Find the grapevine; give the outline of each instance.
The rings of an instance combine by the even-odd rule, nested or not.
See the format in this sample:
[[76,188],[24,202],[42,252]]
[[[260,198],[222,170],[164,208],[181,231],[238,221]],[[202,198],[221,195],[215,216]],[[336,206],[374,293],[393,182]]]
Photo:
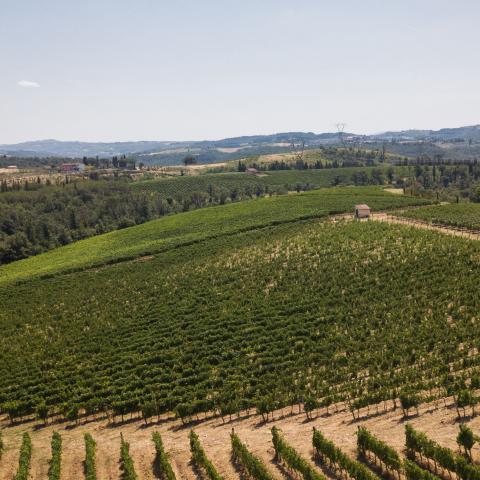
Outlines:
[[316,471],[308,464],[306,460],[299,455],[294,448],[289,445],[285,440],[277,427],[272,427],[272,439],[275,451],[276,458],[281,461],[282,461],[292,470],[297,472],[306,480],[326,480],[326,477]]
[[13,480],[28,480],[29,476],[30,464],[31,461],[32,447],[31,439],[28,433],[24,433],[20,450],[19,464],[17,472]]
[[469,462],[462,456],[456,454],[450,449],[442,446],[430,439],[422,432],[417,432],[410,424],[405,425],[406,437],[406,447],[409,454],[413,459],[417,453],[420,457],[420,461],[424,458],[431,459],[434,463],[435,473],[439,466],[448,471],[457,473],[462,480],[480,480],[480,467]]
[[86,480],[97,480],[96,471],[96,443],[93,438],[89,433],[84,434],[85,450],[85,459],[84,463],[85,475]]
[[120,458],[121,466],[123,473],[123,480],[137,480],[138,478],[137,473],[136,475],[134,464],[132,459],[130,455],[130,445],[124,439],[121,433],[121,441]]
[[247,474],[251,478],[255,480],[274,480],[274,477],[272,477],[261,460],[254,456],[241,441],[232,429],[231,435],[232,455],[233,461],[241,467]]
[[62,438],[58,432],[54,432],[52,436],[51,445],[51,450],[52,454],[49,467],[48,476],[48,480],[60,480],[61,470],[61,465],[62,443]]
[[207,475],[210,480],[223,480],[223,478],[217,471],[212,463],[207,457],[198,437],[198,436],[192,429],[189,436],[190,440],[190,447],[192,455],[193,460],[201,467],[205,470]]
[[158,470],[160,474],[164,480],[176,480],[176,477],[170,463],[170,461],[167,453],[165,452],[162,439],[160,433],[155,432],[151,435],[155,446],[156,455],[155,460]]
[[319,458],[330,467],[340,471],[341,472],[346,472],[351,479],[360,480],[379,480],[379,477],[372,472],[361,463],[352,459],[336,446],[333,442],[326,439],[320,431],[314,428],[313,435],[313,446]]
[[373,454],[374,458],[379,460],[385,466],[386,470],[399,473],[402,467],[402,463],[398,453],[384,442],[380,440],[373,435],[364,427],[359,427],[357,433],[357,445],[359,453],[362,457],[367,458],[367,453]]

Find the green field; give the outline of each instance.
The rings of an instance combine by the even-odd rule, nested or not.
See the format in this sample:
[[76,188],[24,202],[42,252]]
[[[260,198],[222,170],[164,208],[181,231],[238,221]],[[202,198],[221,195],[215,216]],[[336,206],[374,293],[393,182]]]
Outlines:
[[425,221],[434,224],[438,224],[457,227],[463,227],[474,230],[480,230],[480,204],[472,203],[460,203],[458,204],[452,204],[432,206],[403,212],[399,215],[409,218]]
[[351,211],[355,203],[367,203],[374,209],[384,209],[426,203],[423,199],[388,194],[378,187],[346,187],[315,190],[301,194],[270,197],[208,208],[165,217],[133,227],[116,231],[82,240],[37,256],[0,266],[0,286],[16,281],[37,277],[78,270],[146,255],[209,238],[262,227],[278,223],[295,221],[305,218],[323,217],[331,213]]
[[[407,386],[415,392],[443,386],[451,371],[477,366],[478,357],[469,354],[480,342],[476,328],[471,328],[480,306],[480,298],[476,295],[480,262],[480,248],[476,243],[431,232],[373,222],[348,222],[311,221],[334,211],[350,210],[354,203],[366,202],[376,209],[414,204],[417,199],[388,194],[377,188],[348,188],[322,190],[198,210],[95,238],[5,267],[0,293],[2,335],[0,339],[0,404],[3,411],[21,416],[46,402],[50,409],[68,415],[78,407],[93,411],[109,409],[118,414],[137,410],[146,402],[154,402],[158,411],[179,410],[188,413],[217,409],[233,412],[251,405],[289,405],[308,395],[329,401],[352,399],[359,405],[390,398]],[[155,256],[90,269],[84,267],[153,251]],[[57,273],[73,269],[69,259],[79,271],[62,275]],[[37,278],[49,266],[50,278]]]
[[292,404],[307,395],[334,400],[356,398],[368,403],[395,396],[406,384],[415,391],[438,387],[452,370],[478,365],[478,357],[468,353],[479,345],[477,322],[480,298],[476,293],[480,268],[480,248],[476,243],[431,232],[373,222],[320,222],[302,221],[217,238],[162,253],[147,261],[126,263],[40,280],[34,280],[0,289],[2,335],[0,339],[0,403],[5,411],[14,408],[29,412],[44,401],[52,407],[65,404],[95,409],[110,408],[117,414],[137,410],[142,403],[152,400],[161,412],[180,406],[187,412],[211,410],[234,411],[262,401],[274,402],[275,406]]
[[[207,191],[212,188],[231,190],[235,188],[241,189],[250,188],[254,193],[257,186],[266,186],[271,188],[282,187],[293,190],[296,184],[309,185],[316,188],[333,186],[335,183],[352,184],[352,174],[363,172],[370,178],[372,170],[380,171],[386,174],[388,167],[347,167],[341,168],[269,171],[259,176],[243,173],[228,173],[196,175],[140,181],[134,184],[135,188],[148,191],[155,191],[167,196],[190,193],[194,191]],[[403,167],[395,167],[395,171],[403,173]]]
[[383,185],[395,179],[390,169],[385,176],[380,169],[365,168],[345,170],[338,168],[327,170],[277,171],[259,176],[242,173],[197,175],[160,178],[144,181],[150,173],[140,174],[142,180],[133,181],[131,177],[113,176],[100,177],[93,173],[91,179],[55,185],[44,185],[30,182],[21,188],[19,184],[9,185],[2,181],[0,191],[0,265],[30,257],[79,240],[140,224],[165,216],[211,206],[228,204],[251,199],[311,190],[323,186],[327,187],[341,184],[368,185]]

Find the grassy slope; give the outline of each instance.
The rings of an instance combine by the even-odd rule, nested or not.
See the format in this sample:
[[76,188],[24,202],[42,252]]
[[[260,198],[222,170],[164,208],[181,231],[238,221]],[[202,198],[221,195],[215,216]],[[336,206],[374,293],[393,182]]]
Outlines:
[[304,218],[322,217],[331,213],[351,211],[355,203],[368,203],[374,210],[423,203],[422,199],[391,195],[376,187],[346,187],[311,191],[303,194],[265,198],[203,209],[158,219],[144,224],[94,237],[59,248],[43,254],[0,267],[0,286],[34,277],[43,276],[82,269],[145,255],[208,238],[261,227],[277,223],[295,221]]
[[402,216],[434,223],[458,227],[464,227],[477,230],[480,230],[480,204],[470,203],[462,203],[460,204],[450,204],[446,205],[430,206],[427,208],[420,208],[413,211],[406,211],[401,214]]

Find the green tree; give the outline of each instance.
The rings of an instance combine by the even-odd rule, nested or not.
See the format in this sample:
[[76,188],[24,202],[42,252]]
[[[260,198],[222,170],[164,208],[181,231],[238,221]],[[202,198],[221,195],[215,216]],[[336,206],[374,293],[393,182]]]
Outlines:
[[197,162],[196,156],[189,154],[185,156],[182,161],[185,166],[192,165],[196,164]]

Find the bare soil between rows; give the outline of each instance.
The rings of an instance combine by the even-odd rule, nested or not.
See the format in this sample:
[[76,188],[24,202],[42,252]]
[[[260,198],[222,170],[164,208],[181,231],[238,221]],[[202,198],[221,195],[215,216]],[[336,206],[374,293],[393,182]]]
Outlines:
[[[258,414],[224,423],[218,416],[192,425],[183,426],[180,421],[172,418],[146,425],[139,418],[117,426],[108,425],[107,420],[95,421],[75,426],[63,423],[43,427],[34,422],[11,427],[5,418],[2,423],[3,436],[6,449],[0,461],[0,480],[11,480],[16,472],[22,433],[26,431],[31,432],[33,447],[31,479],[47,479],[51,435],[53,431],[60,431],[63,440],[62,479],[84,479],[83,467],[84,451],[83,433],[90,432],[97,442],[97,470],[99,480],[120,479],[121,473],[119,464],[120,442],[120,432],[130,443],[132,456],[140,479],[155,479],[154,468],[154,448],[151,436],[154,431],[160,431],[178,479],[196,479],[201,478],[191,462],[188,434],[192,427],[198,434],[207,454],[225,479],[240,479],[240,475],[231,462],[230,434],[232,427],[253,453],[260,457],[274,476],[279,479],[289,477],[281,467],[275,463],[270,430],[274,424],[282,429],[287,440],[314,466],[312,443],[312,430],[315,426],[351,456],[355,456],[356,432],[359,425],[364,425],[380,438],[402,453],[405,439],[404,432],[405,421],[400,409],[357,421],[346,411],[328,415],[322,409],[317,417],[309,421],[303,413],[290,415],[291,407],[275,412],[274,420],[264,423]],[[443,445],[457,450],[456,439],[459,423],[455,409],[449,400],[446,408],[441,401],[437,408],[432,404],[422,405],[419,416],[413,416],[408,420],[412,425]],[[468,422],[476,434],[480,433],[480,417],[476,417]],[[474,449],[474,457],[480,460],[480,450],[477,445]]]

